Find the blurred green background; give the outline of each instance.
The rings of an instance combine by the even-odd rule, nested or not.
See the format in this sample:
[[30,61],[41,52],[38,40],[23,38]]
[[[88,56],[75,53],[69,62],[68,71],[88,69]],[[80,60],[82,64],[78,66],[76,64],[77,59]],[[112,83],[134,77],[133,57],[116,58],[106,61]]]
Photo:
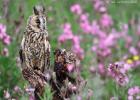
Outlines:
[[[25,29],[27,20],[30,15],[32,15],[32,10],[33,6],[39,4],[43,4],[45,7],[47,11],[46,12],[47,18],[48,16],[48,21],[47,25],[51,44],[52,49],[52,53],[55,48],[60,47],[70,49],[70,45],[71,45],[69,42],[64,45],[60,45],[58,42],[58,38],[63,31],[62,31],[61,27],[64,23],[68,22],[71,23],[73,32],[75,34],[79,34],[80,27],[79,26],[74,15],[70,10],[71,5],[76,4],[74,3],[79,3],[84,11],[89,13],[89,19],[98,19],[99,15],[93,10],[93,0],[0,0],[0,23],[6,25],[7,28],[6,33],[10,35],[12,39],[12,41],[10,45],[6,46],[0,41],[0,52],[2,51],[4,47],[7,47],[9,51],[9,55],[10,56],[6,57],[0,54],[0,100],[4,100],[4,90],[8,90],[11,95],[16,98],[16,97],[20,98],[16,100],[20,100],[22,99],[24,100],[28,98],[27,94],[22,95],[14,93],[14,87],[17,86],[21,88],[22,90],[28,84],[23,78],[20,69],[20,65],[17,64],[18,53],[21,40],[22,40],[23,33]],[[82,67],[82,71],[81,73],[85,80],[87,80],[87,85],[84,90],[83,93],[83,98],[86,98],[87,92],[89,88],[93,90],[93,96],[91,100],[109,100],[110,97],[114,96],[123,98],[119,100],[126,100],[127,96],[127,89],[134,84],[135,85],[140,85],[139,72],[140,69],[136,70],[131,71],[134,75],[130,78],[133,78],[131,84],[126,87],[122,88],[115,85],[115,84],[112,80],[108,79],[102,79],[96,72],[94,75],[90,73],[89,68],[91,65],[96,66],[96,63],[94,62],[96,58],[95,54],[91,51],[92,42],[92,38],[88,35],[84,36],[84,34],[80,35],[84,37],[86,42],[82,43],[81,41],[81,47],[84,48],[86,57],[81,61]],[[139,11],[140,9],[140,1],[138,0],[136,1],[138,2],[133,4],[117,3],[112,3],[108,5],[108,11],[109,13],[112,17],[114,21],[114,27],[118,29],[119,25],[122,23],[129,23],[130,19],[134,17],[138,19],[140,15]],[[124,44],[120,40],[118,45],[123,48],[118,50],[121,50],[117,52],[116,51],[116,56],[121,55],[125,53],[127,51],[123,49]],[[133,32],[130,28],[129,32],[131,36],[135,37]],[[119,59],[119,56],[118,58],[116,57],[115,59]],[[53,62],[53,58],[51,58],[52,60],[52,64]],[[108,65],[109,63],[105,64]]]

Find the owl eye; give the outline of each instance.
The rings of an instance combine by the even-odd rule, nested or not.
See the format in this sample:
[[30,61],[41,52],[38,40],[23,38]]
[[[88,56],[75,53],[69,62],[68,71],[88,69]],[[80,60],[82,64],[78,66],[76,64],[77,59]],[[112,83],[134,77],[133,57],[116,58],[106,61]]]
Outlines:
[[40,24],[40,20],[38,19],[37,18],[36,23]]

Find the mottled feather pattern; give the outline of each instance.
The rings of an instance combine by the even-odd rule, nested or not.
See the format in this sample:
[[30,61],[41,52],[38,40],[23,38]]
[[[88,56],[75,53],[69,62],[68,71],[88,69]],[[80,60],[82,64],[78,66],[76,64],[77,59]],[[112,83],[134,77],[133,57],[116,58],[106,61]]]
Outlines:
[[[39,14],[41,15],[35,15],[35,14],[29,17],[27,27],[21,44],[21,48],[22,54],[19,54],[23,56],[19,58],[22,58],[23,66],[24,64],[23,68],[26,67],[32,68],[36,70],[41,70],[41,72],[44,72],[45,67],[47,67],[46,70],[50,65],[49,57],[50,55],[50,45],[48,39],[48,33],[46,29],[46,21],[45,17],[46,18],[44,14],[40,13]],[[38,9],[34,9],[36,10],[35,13],[36,11],[41,10],[38,6]],[[24,60],[23,58],[24,56]]]
[[44,85],[45,79],[45,75],[44,77],[45,71],[46,73],[49,68],[50,64],[50,44],[48,40],[48,32],[46,26],[46,17],[44,14],[44,7],[40,6],[35,6],[33,15],[32,15],[28,18],[26,30],[25,29],[24,35],[22,40],[20,49],[19,53],[21,62],[22,70],[23,77],[35,88],[35,92],[36,96],[42,95],[43,93],[44,88],[45,84]]
[[[66,90],[66,94],[64,96],[61,90],[62,86],[68,86],[65,84],[67,80],[71,83],[76,85],[76,81],[75,78],[74,78],[69,75],[68,66],[70,64],[75,64],[76,60],[76,56],[71,52],[64,49],[59,49],[55,50],[54,55],[55,56],[54,63],[54,67],[53,71],[49,68],[50,64],[50,57],[51,47],[48,38],[48,34],[46,24],[46,17],[44,14],[44,8],[40,6],[35,6],[33,15],[30,16],[27,22],[27,26],[22,40],[20,49],[19,54],[21,62],[22,70],[23,77],[28,81],[33,88],[35,88],[34,94],[36,100],[40,100],[40,98],[39,97],[43,95],[45,87],[45,86],[48,82],[51,87],[53,92],[55,92],[53,96],[53,100],[65,100],[62,98],[66,98],[73,94],[69,89]],[[50,76],[50,78],[48,77],[47,76],[48,73]],[[54,73],[53,72],[55,72],[55,76],[53,75]]]
[[50,46],[48,40],[46,40],[46,33],[42,33],[44,32],[40,33],[31,33],[31,34],[26,36],[24,45],[25,61],[26,65],[27,63],[27,67],[32,67],[34,69],[41,70],[43,72],[45,67],[48,67],[49,65],[48,57],[46,57],[50,55],[47,53],[50,53]]

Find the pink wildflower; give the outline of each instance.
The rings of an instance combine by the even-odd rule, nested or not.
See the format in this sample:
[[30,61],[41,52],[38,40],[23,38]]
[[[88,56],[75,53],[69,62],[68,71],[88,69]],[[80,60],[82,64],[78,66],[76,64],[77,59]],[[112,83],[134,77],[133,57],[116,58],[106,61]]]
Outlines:
[[95,73],[96,71],[95,67],[93,66],[92,65],[89,69],[89,70],[91,73]]
[[106,7],[105,6],[103,1],[101,0],[94,0],[94,1],[93,5],[95,10],[98,12],[102,13],[107,11]]
[[2,24],[0,24],[0,39],[4,39],[3,38],[6,34],[6,26]]
[[9,45],[11,43],[11,39],[9,35],[6,34],[6,26],[2,24],[0,24],[0,38],[3,42],[5,45]]
[[72,42],[73,40],[73,44],[72,49],[82,60],[83,58],[84,51],[80,46],[80,37],[78,36],[74,36]]
[[66,41],[67,40],[69,40],[73,38],[73,33],[72,32],[70,23],[65,23],[63,26],[63,34],[62,34],[59,36],[58,41],[62,43]]
[[135,47],[131,47],[130,46],[129,51],[132,55],[137,55],[138,53],[137,49]]
[[98,71],[101,75],[105,75],[106,69],[105,71],[105,66],[101,63],[99,63],[98,67]]
[[82,14],[80,17],[80,21],[83,22],[87,22],[88,20],[88,14],[86,13],[87,14]]
[[113,46],[114,46],[117,41],[117,35],[112,33],[111,35],[110,33],[104,41],[104,45],[108,47]]
[[77,89],[77,87],[70,82],[68,84],[68,88],[72,91],[76,91]]
[[93,46],[92,49],[93,52],[96,52],[97,50],[97,46]]
[[29,100],[35,100],[35,98],[33,94],[30,94],[29,96]]
[[8,90],[4,90],[4,98],[6,99],[10,99],[11,96]]
[[82,58],[83,60],[84,55],[82,54],[84,54],[84,50],[80,47],[80,37],[73,34],[72,30],[71,29],[71,25],[69,23],[65,23],[63,26],[63,31],[64,33],[60,35],[58,41],[62,43],[68,40],[71,40],[72,44],[72,48],[73,52],[75,52],[81,60]]
[[90,23],[88,19],[88,15],[86,14],[82,14],[80,17],[80,26],[82,30],[86,33],[90,33],[91,31],[91,27]]
[[133,97],[134,96],[128,96],[128,100],[134,100]]
[[105,57],[109,56],[111,53],[111,49],[103,46],[104,47],[99,47],[99,50],[97,52],[98,56]]
[[82,100],[82,96],[78,95],[80,96],[77,96],[76,100]]
[[113,25],[113,21],[110,15],[106,13],[102,15],[100,20],[100,24],[104,27],[109,27]]
[[78,15],[80,15],[82,12],[81,6],[79,4],[76,4],[72,5],[70,9],[71,11],[72,12]]
[[74,65],[72,64],[68,64],[67,68],[68,72],[72,72],[74,69]]
[[81,45],[76,44],[75,43],[72,47],[73,52],[77,54],[80,59],[83,59],[84,55],[84,50],[79,46]]
[[22,92],[21,91],[20,87],[16,86],[14,87],[14,91],[18,93],[18,92]]
[[122,73],[121,70],[123,67],[122,65],[116,64],[110,64],[108,70],[108,71],[110,75],[111,76],[112,76],[119,85],[124,86],[129,82],[129,79],[127,75],[125,74],[127,73]]
[[128,100],[139,100],[140,88],[139,86],[135,86],[128,89]]
[[11,39],[10,36],[6,35],[3,39],[3,43],[7,45],[9,45],[11,43]]
[[9,52],[7,48],[4,48],[2,52],[2,55],[7,56],[5,57],[9,56]]
[[98,21],[93,21],[91,27],[91,33],[92,35],[96,35],[99,31],[99,26],[97,22]]
[[97,37],[98,35],[98,38],[104,41],[104,40],[107,36],[106,32],[102,31],[103,30],[98,30]]

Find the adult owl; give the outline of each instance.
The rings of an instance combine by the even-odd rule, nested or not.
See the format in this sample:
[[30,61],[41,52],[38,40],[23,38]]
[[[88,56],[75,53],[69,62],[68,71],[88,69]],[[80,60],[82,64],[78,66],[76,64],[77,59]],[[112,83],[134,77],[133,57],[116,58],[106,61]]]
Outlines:
[[27,22],[27,26],[21,43],[21,47],[19,52],[20,56],[21,63],[22,69],[26,68],[30,68],[30,69],[44,73],[49,68],[50,64],[50,44],[48,40],[48,32],[46,26],[46,20],[45,11],[44,7],[38,5],[34,7],[33,15],[30,16]]

